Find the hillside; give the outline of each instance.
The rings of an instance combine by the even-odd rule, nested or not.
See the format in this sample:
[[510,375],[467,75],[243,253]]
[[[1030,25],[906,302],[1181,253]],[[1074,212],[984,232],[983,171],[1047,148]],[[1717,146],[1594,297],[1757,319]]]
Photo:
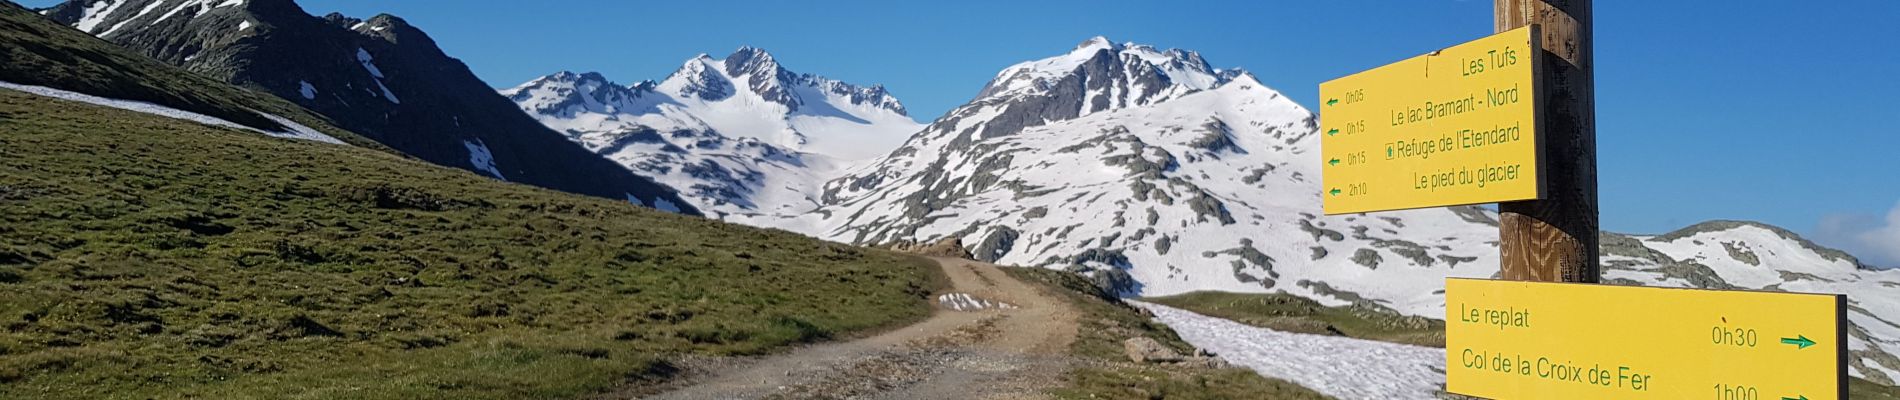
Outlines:
[[520,111],[474,75],[465,64],[443,52],[426,32],[393,15],[380,15],[364,20],[334,14],[322,17],[310,15],[292,0],[205,1],[201,0],[71,0],[46,11],[46,17],[155,59],[216,80],[268,93],[327,118],[330,123],[431,163],[467,170],[503,180],[698,214],[669,188],[635,174],[566,140]]
[[[0,398],[75,399],[347,397],[356,398],[562,398],[670,378],[681,355],[752,354],[912,321],[928,314],[927,294],[937,282],[923,263],[909,257],[635,207],[620,199],[593,199],[499,181],[410,159],[276,99],[185,73],[0,3],[0,71],[10,83],[85,92],[139,112],[0,89],[0,321]],[[289,122],[357,145],[347,146],[266,136]],[[207,118],[179,119],[187,111]]]
[[284,130],[283,123],[272,118],[277,117],[308,126],[352,145],[389,151],[386,147],[354,133],[332,126],[323,118],[278,98],[230,86],[123,50],[116,46],[53,23],[10,2],[0,2],[0,61],[0,82],[55,88],[108,98],[149,103],[210,116],[266,131]]
[[668,374],[667,356],[684,353],[747,354],[910,320],[926,314],[927,272],[905,257],[812,240],[805,237],[650,211],[615,201],[587,199],[490,180],[388,155],[338,146],[268,138],[243,132],[0,90],[0,186],[0,317],[7,321],[0,345],[0,398],[278,397],[349,389],[360,398],[539,398],[574,395]]

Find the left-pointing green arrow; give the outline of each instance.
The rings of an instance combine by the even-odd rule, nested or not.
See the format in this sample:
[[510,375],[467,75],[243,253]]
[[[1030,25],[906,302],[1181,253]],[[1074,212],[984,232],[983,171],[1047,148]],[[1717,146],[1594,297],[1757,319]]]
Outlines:
[[1330,106],[1335,105],[1340,101],[1337,99],[1330,99],[1326,104]]
[[1329,193],[1333,196],[1337,196],[1343,192],[1339,189],[1334,188],[1336,189],[1332,189]]
[[1336,129],[1331,129],[1326,133],[1330,136],[1333,136],[1340,132],[1339,131],[1339,130],[1335,128]]
[[1796,345],[1798,349],[1803,349],[1815,345],[1815,342],[1799,334],[1796,338],[1781,338],[1780,340],[1782,344]]
[[1339,165],[1342,161],[1340,159],[1334,158],[1329,161],[1329,164],[1335,166]]

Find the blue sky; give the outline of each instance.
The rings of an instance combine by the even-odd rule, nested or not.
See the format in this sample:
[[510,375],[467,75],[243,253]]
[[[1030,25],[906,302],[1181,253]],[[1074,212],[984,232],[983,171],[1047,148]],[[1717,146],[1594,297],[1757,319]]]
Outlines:
[[[493,86],[506,87],[558,70],[599,71],[622,83],[662,78],[698,52],[721,56],[744,44],[768,49],[788,68],[862,84],[883,83],[925,122],[968,99],[1000,69],[1014,63],[1058,54],[1090,36],[1200,51],[1215,67],[1242,67],[1303,104],[1313,105],[1321,81],[1490,34],[1491,1],[956,1],[749,1],[473,0],[441,1],[299,0],[313,15],[339,11],[361,18],[384,12],[400,15],[431,33],[447,52],[462,59]],[[1900,35],[1900,1],[1850,0],[1824,3],[1745,1],[1714,8],[1697,2],[1599,1],[1596,9],[1599,153],[1603,226],[1616,232],[1659,233],[1708,219],[1750,219],[1780,225],[1886,265],[1900,265],[1900,235],[1882,235],[1899,224],[1900,172],[1898,137],[1900,51],[1890,42]]]

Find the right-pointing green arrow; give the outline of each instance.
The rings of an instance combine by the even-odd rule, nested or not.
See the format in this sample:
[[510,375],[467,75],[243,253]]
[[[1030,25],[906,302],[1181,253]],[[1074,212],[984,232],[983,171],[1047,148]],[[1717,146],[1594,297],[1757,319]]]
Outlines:
[[1797,338],[1781,338],[1780,340],[1782,344],[1796,345],[1798,349],[1803,349],[1812,346],[1816,343],[1802,335],[1798,335]]
[[1803,396],[1793,397],[1783,397],[1780,399],[1785,400],[1808,400],[1804,395]]

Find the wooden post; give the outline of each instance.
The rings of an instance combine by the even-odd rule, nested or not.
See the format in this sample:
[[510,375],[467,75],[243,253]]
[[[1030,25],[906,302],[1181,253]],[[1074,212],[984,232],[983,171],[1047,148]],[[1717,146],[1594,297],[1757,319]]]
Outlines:
[[1540,58],[1546,79],[1542,106],[1545,193],[1544,200],[1500,203],[1501,271],[1504,280],[1595,283],[1599,281],[1598,215],[1591,0],[1494,0],[1495,31],[1502,32],[1531,24],[1540,25],[1543,54]]

